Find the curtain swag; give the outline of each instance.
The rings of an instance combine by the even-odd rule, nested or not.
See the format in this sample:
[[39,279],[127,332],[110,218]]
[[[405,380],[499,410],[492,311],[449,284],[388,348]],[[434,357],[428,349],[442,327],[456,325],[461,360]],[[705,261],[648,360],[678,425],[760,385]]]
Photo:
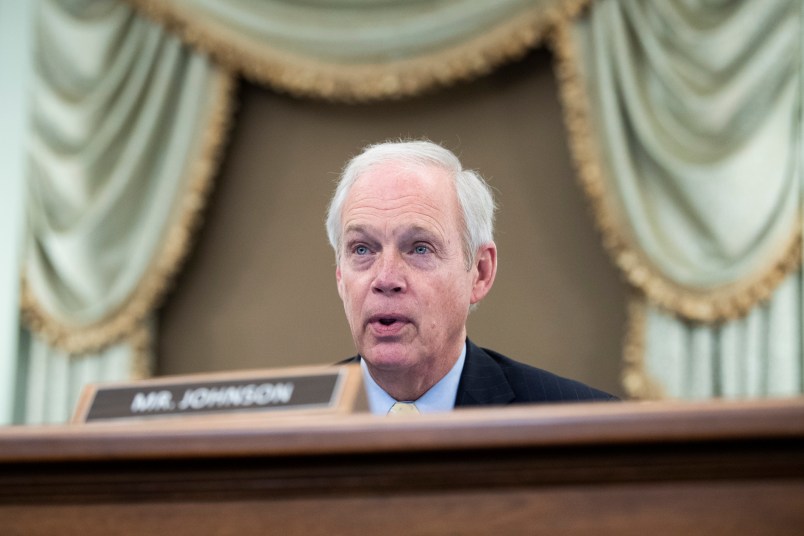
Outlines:
[[27,277],[23,273],[21,292],[21,316],[26,326],[53,346],[73,354],[83,354],[100,350],[123,340],[129,341],[137,357],[133,365],[133,377],[148,377],[149,371],[150,331],[146,325],[150,315],[167,292],[192,244],[195,230],[200,222],[227,137],[233,113],[236,79],[224,70],[219,70],[212,83],[208,127],[201,137],[199,157],[190,166],[185,188],[179,199],[175,214],[164,233],[164,237],[149,267],[128,298],[98,321],[83,325],[72,323],[51,313],[38,297]]
[[[759,303],[767,300],[782,281],[800,267],[802,251],[801,215],[795,217],[787,239],[776,245],[776,250],[765,257],[763,266],[734,282],[711,288],[691,287],[678,282],[658,269],[635,243],[634,238],[624,223],[603,173],[603,165],[591,120],[588,96],[579,66],[581,61],[571,35],[576,17],[568,16],[556,21],[549,43],[555,54],[555,66],[573,160],[583,190],[590,204],[598,228],[602,235],[604,247],[631,285],[642,291],[651,302],[684,318],[705,323],[715,323],[742,317]],[[632,322],[639,322],[632,314]]]
[[249,79],[295,96],[347,102],[354,102],[409,97],[439,86],[446,86],[486,74],[500,65],[520,57],[542,40],[556,19],[575,15],[588,0],[502,0],[492,3],[482,0],[435,0],[424,2],[401,0],[376,3],[316,1],[299,4],[282,0],[213,2],[209,0],[125,0],[145,16],[163,25],[190,45],[209,54],[223,66]]

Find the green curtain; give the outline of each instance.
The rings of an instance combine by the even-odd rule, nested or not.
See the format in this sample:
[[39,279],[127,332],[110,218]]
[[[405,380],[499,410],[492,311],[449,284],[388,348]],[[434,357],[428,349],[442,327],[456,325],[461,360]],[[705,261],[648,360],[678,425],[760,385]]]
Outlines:
[[0,258],[0,425],[11,424],[14,407],[14,392],[17,364],[17,354],[19,323],[19,280],[24,198],[24,134],[27,123],[27,89],[30,85],[30,55],[33,11],[30,2],[0,2],[0,88],[0,182],[0,197],[3,201],[3,209],[0,213],[0,251],[4,252]]
[[688,398],[795,395],[804,391],[802,376],[801,252],[802,4],[799,0],[709,1],[673,0],[658,2],[598,0],[565,33],[557,45],[566,63],[564,77],[569,87],[577,82],[578,93],[565,92],[575,144],[575,155],[610,252],[630,282],[647,298],[640,316],[642,331],[637,330],[638,344],[632,341],[626,385],[634,394]]
[[253,80],[296,95],[344,101],[395,98],[413,95],[435,86],[448,84],[487,72],[502,63],[522,55],[540,40],[556,17],[579,8],[581,0],[315,0],[300,2],[292,0],[127,0],[147,16],[166,25],[195,47],[209,53],[221,64]]
[[20,338],[19,353],[21,357],[17,374],[16,395],[13,417],[13,422],[32,424],[63,422],[71,418],[83,386],[89,383],[125,381],[143,375],[136,370],[138,355],[135,346],[129,341],[113,344],[94,352],[82,354],[75,354],[61,349],[48,343],[29,331],[25,331]]
[[645,394],[695,400],[719,397],[732,399],[796,396],[804,392],[804,381],[802,323],[802,280],[800,271],[788,278],[777,288],[771,299],[756,306],[744,318],[710,325],[682,319],[655,306],[644,305],[645,343],[641,360],[634,363],[633,378],[637,392],[644,386],[644,377],[654,385]]
[[28,329],[20,346],[17,417],[28,422],[58,422],[69,416],[82,381],[124,379],[148,373],[149,335],[153,312],[187,250],[192,230],[203,203],[228,115],[230,76],[161,27],[143,18],[125,3],[102,0],[42,0],[35,16],[34,81],[30,97],[32,114],[28,153],[28,230],[21,309]]

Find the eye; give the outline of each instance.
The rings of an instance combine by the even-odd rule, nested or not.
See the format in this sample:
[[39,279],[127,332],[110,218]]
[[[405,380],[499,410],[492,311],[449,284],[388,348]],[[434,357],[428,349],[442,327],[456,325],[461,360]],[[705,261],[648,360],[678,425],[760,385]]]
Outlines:
[[353,251],[356,255],[361,256],[367,255],[370,252],[368,248],[364,245],[358,245],[353,248]]
[[431,251],[429,247],[425,245],[420,244],[415,246],[414,245],[413,252],[418,255],[423,255],[428,253]]

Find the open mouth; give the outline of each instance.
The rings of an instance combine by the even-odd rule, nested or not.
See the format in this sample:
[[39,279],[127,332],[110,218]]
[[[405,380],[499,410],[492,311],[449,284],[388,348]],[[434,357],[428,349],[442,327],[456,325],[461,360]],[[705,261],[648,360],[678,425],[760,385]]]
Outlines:
[[374,326],[374,329],[383,334],[388,335],[393,334],[404,328],[409,321],[405,316],[393,314],[384,314],[373,315],[369,320],[369,324]]

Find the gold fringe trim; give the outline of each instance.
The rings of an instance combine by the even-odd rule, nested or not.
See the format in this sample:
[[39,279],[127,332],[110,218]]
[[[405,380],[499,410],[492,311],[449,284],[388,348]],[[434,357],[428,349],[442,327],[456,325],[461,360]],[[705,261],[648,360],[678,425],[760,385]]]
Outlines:
[[571,36],[572,15],[557,20],[548,40],[555,54],[555,66],[574,165],[583,190],[590,204],[596,224],[602,235],[604,247],[630,284],[642,290],[650,301],[685,318],[699,322],[710,323],[736,319],[745,315],[760,302],[767,300],[781,282],[802,264],[802,235],[800,225],[796,224],[789,238],[775,255],[770,255],[766,266],[739,282],[709,290],[699,290],[679,285],[661,274],[633,243],[624,227],[619,223],[611,206],[612,200],[607,197],[607,187],[603,175],[600,156],[591,124],[588,103],[581,73],[578,67],[579,61]]
[[634,289],[628,301],[627,312],[627,325],[623,349],[623,368],[621,376],[621,382],[629,398],[640,400],[658,400],[666,398],[662,386],[648,373],[645,361],[646,348],[647,304],[645,297]]
[[132,360],[129,374],[131,380],[140,380],[149,378],[153,376],[154,370],[153,335],[148,321],[141,323],[128,335],[128,343],[132,350]]
[[129,298],[113,313],[95,324],[84,326],[66,324],[50,315],[37,300],[23,274],[21,285],[21,317],[26,326],[53,346],[73,354],[82,354],[95,352],[127,338],[131,340],[142,356],[137,367],[138,374],[146,374],[149,368],[146,364],[147,354],[144,348],[150,347],[150,334],[142,335],[149,330],[144,324],[169,290],[180,267],[191,247],[196,229],[199,225],[227,139],[233,113],[236,78],[221,68],[215,75],[212,109],[206,131],[203,135],[200,154],[190,169],[186,191],[177,208],[175,221],[166,232],[165,238],[151,265]]
[[481,76],[501,65],[519,58],[542,41],[554,21],[561,16],[571,16],[586,2],[582,0],[559,0],[547,6],[538,5],[461,44],[415,58],[375,64],[340,64],[330,63],[268,47],[255,46],[253,42],[233,33],[219,31],[175,3],[156,0],[126,0],[132,7],[177,35],[186,43],[207,53],[223,65],[257,83],[267,85],[296,97],[311,97],[331,101],[356,102],[407,97],[419,94],[436,87],[442,87]]

